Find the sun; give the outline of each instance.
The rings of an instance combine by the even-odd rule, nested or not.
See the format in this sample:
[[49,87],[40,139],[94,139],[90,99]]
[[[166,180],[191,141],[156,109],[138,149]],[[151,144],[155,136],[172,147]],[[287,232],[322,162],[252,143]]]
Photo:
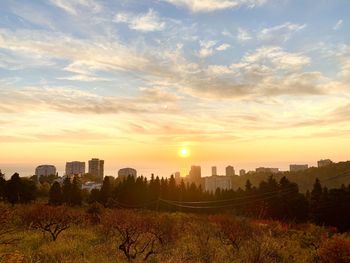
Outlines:
[[188,156],[189,154],[189,152],[187,148],[181,148],[179,152],[180,156],[184,158]]

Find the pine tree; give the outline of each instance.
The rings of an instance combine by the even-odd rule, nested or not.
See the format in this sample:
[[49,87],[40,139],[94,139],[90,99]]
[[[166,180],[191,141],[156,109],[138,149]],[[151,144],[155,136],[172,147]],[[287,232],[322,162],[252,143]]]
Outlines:
[[49,191],[49,204],[54,205],[58,205],[62,204],[63,200],[61,187],[59,183],[58,182],[54,182]]

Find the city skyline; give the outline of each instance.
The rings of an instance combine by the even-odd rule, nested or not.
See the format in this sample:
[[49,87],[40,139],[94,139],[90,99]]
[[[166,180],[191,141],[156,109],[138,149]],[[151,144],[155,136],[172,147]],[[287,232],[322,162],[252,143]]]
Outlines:
[[237,173],[242,168],[248,171],[260,166],[277,167],[285,171],[291,163],[314,165],[318,159],[328,158],[337,162],[349,159],[347,150],[350,145],[350,89],[350,22],[348,16],[350,5],[348,1],[254,0],[181,0],[127,1],[63,0],[15,1],[5,0],[0,2],[0,167],[8,176],[16,171],[25,176],[40,164],[55,164],[61,174],[67,160],[89,160],[94,155],[106,161],[105,174],[115,175],[120,167],[133,167],[146,176],[152,173],[167,176],[177,171],[186,172],[193,165],[200,165],[205,173],[209,175],[211,166],[217,166],[219,175],[228,164],[234,166]]
[[[187,167],[183,167],[177,170],[175,169],[169,168],[162,170],[155,168],[129,167],[126,165],[116,166],[112,170],[107,162],[107,169],[105,168],[104,176],[112,176],[116,178],[118,177],[118,171],[125,169],[135,169],[140,176],[151,178],[152,173],[156,176],[167,178],[179,172],[182,178],[189,175],[192,166],[200,166],[202,177],[209,177],[213,175],[213,168],[215,167],[216,175],[221,176],[233,173],[239,176],[242,169],[247,173],[250,172],[255,172],[261,169],[269,170],[277,168],[279,172],[291,171],[291,166],[296,166],[300,169],[293,169],[293,171],[304,170],[299,168],[300,166],[304,168],[305,164],[307,168],[316,167],[321,167],[320,162],[325,161],[327,166],[331,162],[337,163],[337,161],[326,159],[321,159],[308,164],[304,162],[296,163],[286,163],[281,166],[272,166],[265,163],[261,163],[257,166],[254,167],[255,163],[245,164],[245,166],[238,166],[238,165],[223,163],[214,166],[209,164],[208,165],[192,164]],[[30,166],[25,167],[23,170],[19,169],[17,165],[9,166],[4,166],[0,167],[0,171],[5,174],[5,178],[10,178],[12,174],[17,172],[22,176],[29,177],[36,173],[36,168],[43,166],[54,166],[57,171],[58,176],[62,176],[66,175],[67,165],[69,163],[75,163],[84,162],[86,161],[78,161],[67,161],[63,167],[57,165],[52,163],[43,163],[34,167]],[[86,173],[88,173],[88,160],[86,162]],[[231,166],[232,171],[226,170]],[[153,171],[162,171],[160,172],[155,172]],[[347,161],[346,159],[341,161]]]

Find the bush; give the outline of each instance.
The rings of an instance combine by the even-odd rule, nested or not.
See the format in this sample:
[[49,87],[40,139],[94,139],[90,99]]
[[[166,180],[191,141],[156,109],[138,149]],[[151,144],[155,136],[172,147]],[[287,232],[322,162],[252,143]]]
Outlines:
[[0,207],[0,245],[8,245],[16,243],[19,239],[13,236],[13,235],[16,231],[15,227],[12,225],[13,217],[13,213],[7,207],[1,206]]
[[325,240],[321,245],[319,252],[320,263],[349,263],[350,261],[350,241],[341,236],[334,236],[333,238]]

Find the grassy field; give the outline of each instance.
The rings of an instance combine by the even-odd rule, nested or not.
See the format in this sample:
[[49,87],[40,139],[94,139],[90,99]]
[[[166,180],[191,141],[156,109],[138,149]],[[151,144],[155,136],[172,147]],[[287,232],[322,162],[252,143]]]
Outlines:
[[[339,234],[333,229],[319,227],[311,224],[295,225],[272,221],[247,220],[229,215],[201,215],[177,213],[169,213],[134,210],[116,210],[104,209],[99,206],[88,209],[80,208],[63,208],[62,213],[58,215],[49,211],[57,208],[41,205],[19,205],[14,207],[2,206],[0,211],[3,215],[0,233],[0,262],[7,262],[145,262],[237,262],[256,263],[289,262],[301,263],[305,262],[340,263],[350,262],[350,238],[348,233]],[[53,223],[59,216],[67,218],[73,215],[72,220],[64,222],[70,226],[60,233],[54,242],[49,232],[34,226],[36,222]],[[124,247],[129,243],[130,255],[136,255],[128,258],[120,246],[124,243]],[[152,252],[145,261],[146,254]]]

